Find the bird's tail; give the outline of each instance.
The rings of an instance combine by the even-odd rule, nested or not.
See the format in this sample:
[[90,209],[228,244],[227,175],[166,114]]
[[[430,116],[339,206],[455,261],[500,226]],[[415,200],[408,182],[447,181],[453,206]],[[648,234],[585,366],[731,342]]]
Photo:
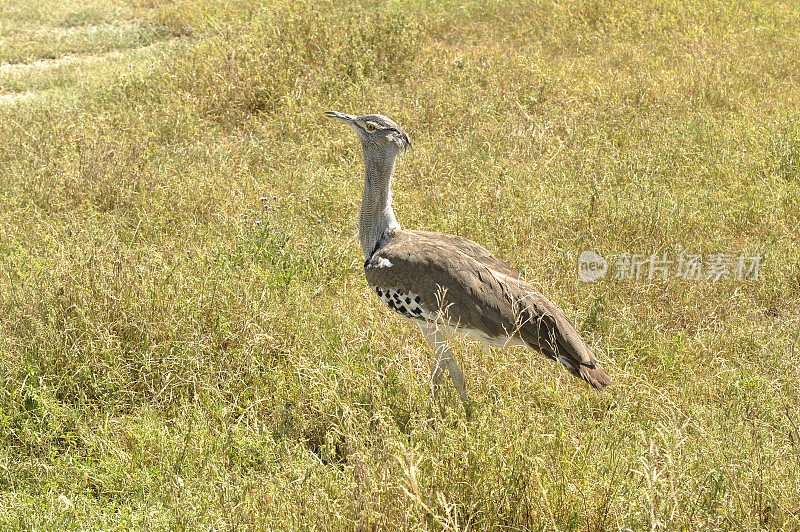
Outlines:
[[610,377],[596,362],[593,366],[581,365],[578,370],[578,376],[587,382],[599,391],[603,391],[608,386],[612,385],[612,381]]
[[[573,350],[568,348],[573,346],[562,347],[560,343],[555,349],[546,343],[539,345],[531,345],[547,356],[559,362],[573,375],[584,380],[593,387],[601,392],[607,387],[613,384],[612,379],[599,364],[592,355],[588,363],[581,362],[575,355]],[[591,353],[590,349],[584,342],[583,347]]]
[[522,338],[527,344],[560,363],[573,375],[584,380],[598,390],[602,391],[608,386],[612,385],[612,379],[598,363],[591,348],[586,344],[571,322],[561,310],[540,295],[527,313],[529,318],[519,331]]

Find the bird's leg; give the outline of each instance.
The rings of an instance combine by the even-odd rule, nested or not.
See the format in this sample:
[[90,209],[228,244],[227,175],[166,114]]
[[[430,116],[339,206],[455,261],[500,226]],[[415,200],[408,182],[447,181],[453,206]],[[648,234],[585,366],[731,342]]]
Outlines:
[[471,417],[471,407],[466,390],[466,384],[462,369],[460,367],[457,363],[454,358],[450,357],[446,360],[450,377],[456,389],[457,390],[468,419]]
[[430,382],[432,395],[435,403],[440,408],[440,413],[444,418],[444,411],[440,401],[439,400],[439,391],[441,387],[441,382],[445,364],[443,357],[444,353],[436,353],[436,348],[434,347],[435,353]]
[[435,325],[420,325],[420,329],[428,342],[432,346],[435,356],[431,378],[431,384],[434,400],[442,411],[442,407],[438,399],[438,394],[443,370],[446,364],[450,377],[459,395],[468,417],[470,417],[471,411],[469,400],[466,390],[466,384],[463,372],[453,357],[450,348],[447,337],[441,329]]

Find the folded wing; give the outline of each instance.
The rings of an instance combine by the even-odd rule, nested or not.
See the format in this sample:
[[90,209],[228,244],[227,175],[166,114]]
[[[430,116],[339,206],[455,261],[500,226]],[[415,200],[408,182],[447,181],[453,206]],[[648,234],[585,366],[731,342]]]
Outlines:
[[437,319],[464,332],[476,333],[490,343],[519,340],[562,364],[573,374],[600,390],[611,384],[611,379],[598,364],[592,351],[560,308],[541,295],[515,271],[480,245],[458,236],[407,230],[397,230],[389,234],[365,265],[366,278],[372,287],[419,295],[426,319]]

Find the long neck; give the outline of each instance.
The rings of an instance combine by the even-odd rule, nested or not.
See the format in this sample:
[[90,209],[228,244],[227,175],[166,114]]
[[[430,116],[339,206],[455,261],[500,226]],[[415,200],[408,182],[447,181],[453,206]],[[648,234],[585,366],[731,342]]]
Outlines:
[[395,153],[390,153],[388,157],[381,157],[364,149],[365,168],[364,189],[359,219],[359,235],[361,246],[365,259],[369,259],[382,236],[389,230],[400,228],[391,205],[391,179],[396,157]]

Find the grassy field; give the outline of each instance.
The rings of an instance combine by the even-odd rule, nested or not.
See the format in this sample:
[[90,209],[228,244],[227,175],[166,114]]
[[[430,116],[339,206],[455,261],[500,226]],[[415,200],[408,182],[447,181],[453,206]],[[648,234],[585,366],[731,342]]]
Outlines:
[[[800,530],[800,110],[800,4],[790,1],[597,0],[340,2],[154,0],[0,1],[0,529],[359,530]],[[354,236],[361,189],[361,152],[353,134],[323,118],[324,110],[385,113],[407,129],[415,146],[398,167],[393,192],[399,219],[407,227],[456,233],[477,240],[512,264],[572,317],[617,384],[600,395],[531,350],[483,350],[470,342],[455,345],[476,407],[469,422],[448,385],[442,419],[427,388],[431,354],[416,330],[382,306],[363,280],[363,259]],[[763,255],[759,279],[578,282],[576,257],[589,248],[609,258],[621,253]]]

